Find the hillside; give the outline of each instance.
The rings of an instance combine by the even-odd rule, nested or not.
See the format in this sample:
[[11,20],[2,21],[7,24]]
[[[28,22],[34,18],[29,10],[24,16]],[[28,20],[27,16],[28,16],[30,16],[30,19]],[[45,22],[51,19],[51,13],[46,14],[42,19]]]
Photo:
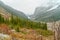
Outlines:
[[12,15],[10,14],[18,16],[20,19],[29,19],[27,17],[23,12],[16,10],[9,6],[5,4],[1,1],[0,2],[0,13],[4,14],[8,15],[6,14]]
[[59,17],[60,13],[60,5],[56,5],[54,6],[44,7],[40,7],[36,8],[36,10],[34,14],[34,15],[31,16],[31,19],[37,21],[49,22],[56,21],[60,20],[60,15]]

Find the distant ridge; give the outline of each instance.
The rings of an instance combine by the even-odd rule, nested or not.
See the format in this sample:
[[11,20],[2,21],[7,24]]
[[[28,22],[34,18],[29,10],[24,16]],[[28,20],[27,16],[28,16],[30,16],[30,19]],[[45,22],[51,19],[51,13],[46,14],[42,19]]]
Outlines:
[[34,15],[29,16],[32,18],[30,19],[34,21],[38,21],[41,22],[39,21],[48,22],[56,21],[60,20],[60,5],[56,5],[54,6],[44,7],[40,7],[36,8]]
[[0,3],[0,10],[1,8],[5,10],[2,11],[5,11],[7,13],[18,16],[20,18],[25,19],[29,19],[27,17],[23,12],[16,10],[9,6],[4,4],[1,0]]

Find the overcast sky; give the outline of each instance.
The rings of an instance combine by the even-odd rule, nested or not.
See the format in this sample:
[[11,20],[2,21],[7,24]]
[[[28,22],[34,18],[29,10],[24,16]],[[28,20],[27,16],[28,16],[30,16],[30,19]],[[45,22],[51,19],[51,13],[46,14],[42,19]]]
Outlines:
[[[2,0],[4,3],[16,9],[25,13],[25,14],[30,15],[34,13],[36,7],[42,6],[46,5],[47,7],[47,3],[50,1],[58,3],[56,1],[58,0],[55,1],[56,0],[51,1],[53,0]],[[60,1],[58,1],[58,2],[59,2]]]

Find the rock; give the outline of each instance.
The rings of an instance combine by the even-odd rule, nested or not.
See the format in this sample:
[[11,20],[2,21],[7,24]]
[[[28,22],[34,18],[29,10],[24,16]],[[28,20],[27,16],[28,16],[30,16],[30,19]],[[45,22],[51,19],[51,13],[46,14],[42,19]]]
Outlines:
[[11,37],[9,35],[0,33],[0,40],[11,40]]

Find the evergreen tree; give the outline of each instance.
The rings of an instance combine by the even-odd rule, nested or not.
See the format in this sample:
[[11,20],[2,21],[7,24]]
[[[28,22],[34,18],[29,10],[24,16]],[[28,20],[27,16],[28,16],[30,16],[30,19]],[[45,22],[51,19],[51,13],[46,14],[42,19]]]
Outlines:
[[4,19],[1,15],[0,13],[0,23],[4,23]]

